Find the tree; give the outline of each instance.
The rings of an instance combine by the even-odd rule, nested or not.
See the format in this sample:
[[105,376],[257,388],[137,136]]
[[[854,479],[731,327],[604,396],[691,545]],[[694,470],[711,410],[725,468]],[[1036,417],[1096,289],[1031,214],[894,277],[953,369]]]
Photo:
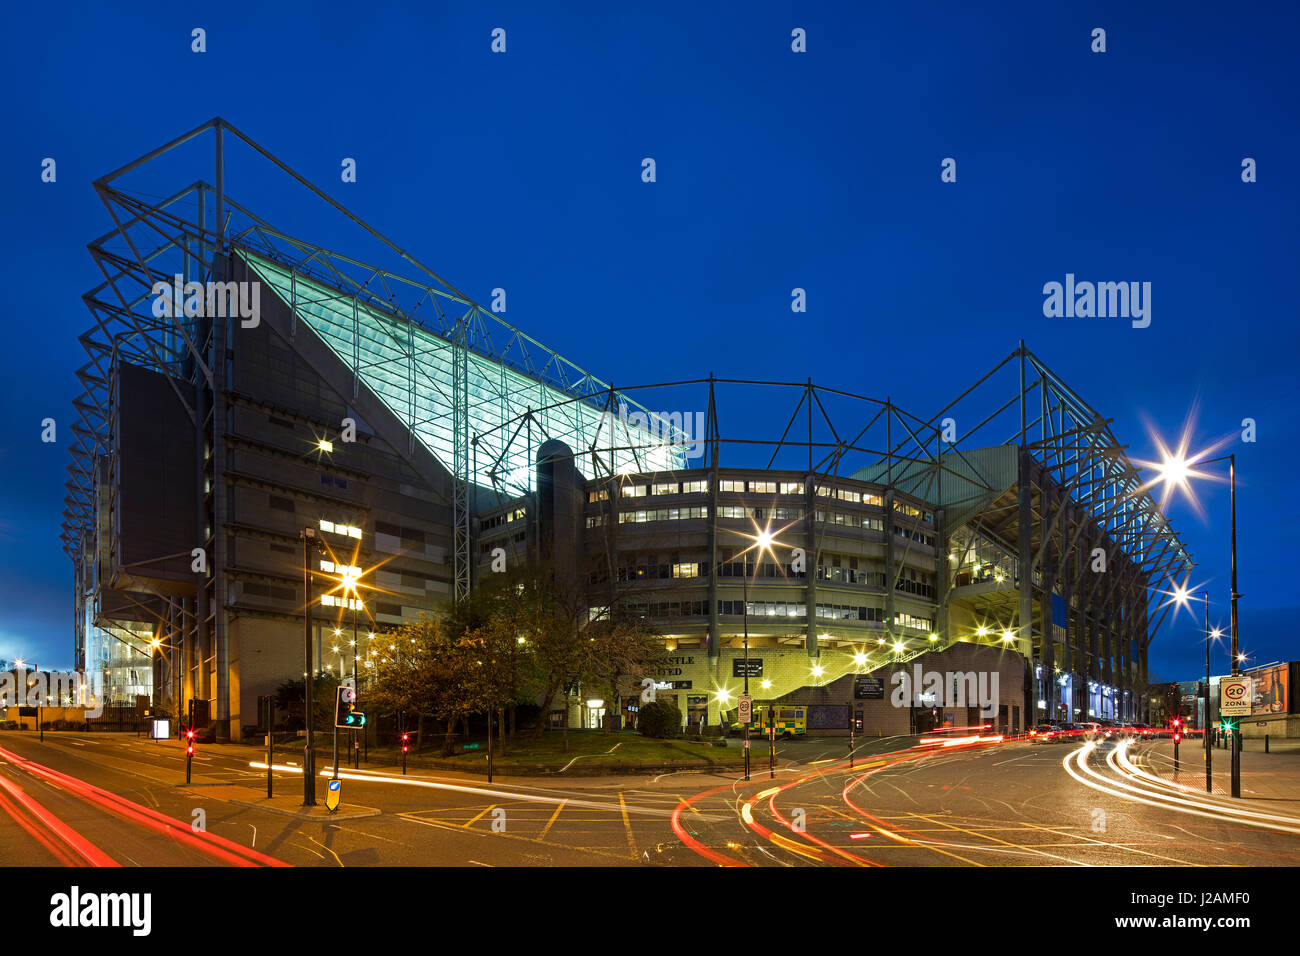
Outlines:
[[405,624],[390,634],[403,650],[402,654],[376,660],[366,690],[366,701],[383,713],[404,710],[445,722],[444,753],[451,753],[456,722],[473,711],[482,699],[478,681],[475,648],[450,632],[445,617],[422,616],[418,621]]
[[[315,699],[313,715],[314,729],[318,730],[333,726],[336,689],[339,683],[338,678],[327,672],[319,672],[313,679],[313,692]],[[290,716],[290,720],[296,717],[305,721],[303,705],[305,694],[305,680],[292,680],[282,683],[276,690],[276,707]]]
[[646,676],[663,654],[663,648],[656,631],[642,619],[616,613],[613,617],[593,621],[582,631],[586,640],[583,646],[585,660],[581,669],[584,679],[605,690],[606,712],[603,732],[608,736],[614,716],[618,714],[618,704],[624,680],[631,676]]
[[539,736],[546,730],[546,719],[556,695],[580,679],[588,656],[579,639],[582,602],[569,590],[556,585],[547,566],[541,565],[521,569],[501,582],[495,616],[498,626],[524,640],[531,679],[541,698],[541,715],[535,735]]

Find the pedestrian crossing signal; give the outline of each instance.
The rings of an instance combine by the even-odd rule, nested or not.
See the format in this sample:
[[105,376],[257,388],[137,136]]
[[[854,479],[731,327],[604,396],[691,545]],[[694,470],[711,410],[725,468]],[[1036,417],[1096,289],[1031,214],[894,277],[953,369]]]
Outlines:
[[357,709],[357,697],[355,689],[346,685],[341,685],[337,688],[336,696],[335,727],[342,729],[358,729],[365,726],[366,720],[365,715]]

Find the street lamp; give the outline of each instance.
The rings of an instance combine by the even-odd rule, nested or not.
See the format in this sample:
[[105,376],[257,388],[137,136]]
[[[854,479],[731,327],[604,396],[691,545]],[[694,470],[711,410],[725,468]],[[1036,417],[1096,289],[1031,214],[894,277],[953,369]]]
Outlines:
[[[1206,452],[1187,457],[1187,438],[1185,436],[1176,452],[1169,452],[1159,440],[1163,461],[1154,465],[1157,473],[1156,481],[1164,481],[1166,494],[1173,489],[1181,489],[1186,492],[1195,507],[1195,498],[1188,481],[1195,477],[1212,477],[1206,473],[1195,470],[1194,466],[1228,461],[1229,467],[1230,505],[1231,513],[1230,536],[1230,646],[1232,677],[1240,676],[1240,666],[1238,639],[1238,600],[1240,595],[1237,589],[1237,536],[1235,470],[1235,454],[1211,458],[1203,457]],[[1230,729],[1231,739],[1231,796],[1237,799],[1241,797],[1240,766],[1240,724]]]
[[[1222,635],[1219,629],[1211,630],[1209,624],[1209,597],[1208,590],[1202,588],[1201,593],[1205,608],[1205,698],[1203,732],[1206,768],[1206,792],[1212,794],[1212,749],[1209,731],[1210,725],[1210,647],[1212,641]],[[1175,588],[1174,595],[1175,601],[1181,605],[1186,606],[1196,592],[1180,586]]]
[[[756,552],[756,574],[764,552],[771,554],[773,546],[776,542],[769,526],[759,528],[755,522],[755,533],[751,535],[741,532],[742,536],[749,538],[755,543],[739,553],[742,560],[742,584],[744,667],[743,679],[744,683],[744,696],[749,697],[749,679],[748,598],[747,594],[748,584],[747,562],[743,560],[744,553],[752,549]],[[744,778],[747,783],[750,779],[750,724],[746,723],[742,725],[744,744]],[[715,576],[722,562],[713,568]]]
[[315,529],[309,526],[303,529],[300,536],[303,541],[304,611],[305,732],[304,773],[304,807],[315,806],[314,733],[313,721],[314,705],[312,633],[311,625],[312,615],[311,569],[310,560],[313,546],[319,554],[328,554],[327,549]]

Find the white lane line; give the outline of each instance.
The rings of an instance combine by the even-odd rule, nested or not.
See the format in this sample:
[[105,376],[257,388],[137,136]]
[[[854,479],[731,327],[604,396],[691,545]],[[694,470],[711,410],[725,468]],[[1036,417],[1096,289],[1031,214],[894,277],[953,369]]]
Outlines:
[[[568,798],[560,798],[525,792],[515,792],[417,779],[374,775],[364,771],[340,772],[338,778],[362,782],[384,783],[471,794],[524,802],[531,802],[553,805],[566,802],[570,805],[592,809],[622,812],[622,808],[616,803]],[[673,810],[647,808],[633,805],[627,807],[627,812],[658,817],[671,818]],[[302,773],[300,768],[276,765],[274,770]],[[721,822],[724,818],[701,814],[701,819],[712,822]],[[332,770],[321,770],[320,777],[333,777]],[[266,769],[266,764],[249,763],[255,769]]]

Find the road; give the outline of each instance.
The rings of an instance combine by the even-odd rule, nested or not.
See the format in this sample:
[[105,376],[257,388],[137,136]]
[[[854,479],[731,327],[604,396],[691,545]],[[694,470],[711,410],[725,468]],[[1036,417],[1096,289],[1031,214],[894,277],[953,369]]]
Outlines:
[[1168,783],[1169,741],[1118,745],[987,743],[916,746],[915,738],[874,741],[859,746],[849,768],[844,741],[798,741],[782,748],[779,771],[770,779],[765,756],[756,757],[752,780],[694,772],[540,782],[523,778],[493,782],[466,775],[344,771],[344,812],[340,818],[294,816],[303,782],[289,755],[274,775],[280,813],[264,805],[265,776],[256,750],[232,746],[199,747],[192,784],[186,787],[183,749],[126,735],[50,733],[43,744],[31,733],[0,733],[0,862],[8,865],[473,866],[741,866],[1300,865],[1300,801],[1251,802],[1251,809]]

